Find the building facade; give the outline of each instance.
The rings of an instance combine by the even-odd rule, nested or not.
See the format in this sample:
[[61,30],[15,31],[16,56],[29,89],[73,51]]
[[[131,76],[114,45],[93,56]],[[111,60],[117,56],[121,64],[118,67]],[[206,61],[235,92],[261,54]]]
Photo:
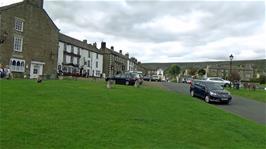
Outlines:
[[58,34],[59,30],[50,18],[46,12],[43,8],[43,0],[25,0],[22,2],[2,7],[0,7],[0,32],[1,38],[4,34],[5,40],[1,39],[0,50],[0,63],[4,65],[4,66],[8,65],[12,72],[15,77],[22,77],[35,78],[40,75],[44,75],[48,76],[52,78],[56,77],[57,62],[56,64],[58,46]]
[[102,42],[101,45],[101,50],[103,54],[103,71],[106,75],[108,78],[108,76],[112,76],[119,73],[125,73],[123,72],[127,71],[128,65],[127,67],[128,59],[129,59],[128,55],[123,55],[122,50],[121,50],[118,52],[114,51],[114,47],[111,47],[110,49],[106,47],[106,43],[104,42]]
[[88,44],[86,40],[82,41],[81,41],[60,33],[59,36],[58,58],[57,65],[57,70],[59,74],[63,73],[63,75],[75,75],[87,77],[92,76],[100,77],[102,75],[103,71],[103,55],[99,49],[98,50],[96,44],[92,45]]

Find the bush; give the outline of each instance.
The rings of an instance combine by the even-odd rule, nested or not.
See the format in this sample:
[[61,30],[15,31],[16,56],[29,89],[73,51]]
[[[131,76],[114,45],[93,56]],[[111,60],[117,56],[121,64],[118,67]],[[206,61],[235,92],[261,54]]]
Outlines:
[[261,84],[265,84],[266,82],[266,75],[261,75],[259,79],[259,83]]

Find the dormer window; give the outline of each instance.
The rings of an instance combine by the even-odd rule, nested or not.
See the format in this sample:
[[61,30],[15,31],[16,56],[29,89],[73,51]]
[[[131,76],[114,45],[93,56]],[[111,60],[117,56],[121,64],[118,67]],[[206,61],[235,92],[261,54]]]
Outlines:
[[24,22],[22,19],[16,17],[15,20],[15,30],[22,32],[23,32],[23,28]]

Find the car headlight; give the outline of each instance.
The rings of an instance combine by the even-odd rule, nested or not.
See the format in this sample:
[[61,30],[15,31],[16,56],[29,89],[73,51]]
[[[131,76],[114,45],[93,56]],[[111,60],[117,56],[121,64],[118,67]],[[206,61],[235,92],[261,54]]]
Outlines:
[[213,92],[210,92],[211,97],[212,96],[216,96],[217,94]]

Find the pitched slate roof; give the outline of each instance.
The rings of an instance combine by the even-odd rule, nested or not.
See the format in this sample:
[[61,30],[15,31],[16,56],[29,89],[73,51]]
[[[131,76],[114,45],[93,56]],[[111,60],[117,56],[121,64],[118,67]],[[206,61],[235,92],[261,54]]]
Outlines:
[[88,49],[86,50],[92,51],[96,53],[102,54],[102,52],[98,49],[92,45],[79,40],[64,34],[60,33],[59,34],[59,41],[70,44],[83,49]]

